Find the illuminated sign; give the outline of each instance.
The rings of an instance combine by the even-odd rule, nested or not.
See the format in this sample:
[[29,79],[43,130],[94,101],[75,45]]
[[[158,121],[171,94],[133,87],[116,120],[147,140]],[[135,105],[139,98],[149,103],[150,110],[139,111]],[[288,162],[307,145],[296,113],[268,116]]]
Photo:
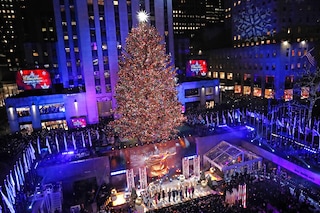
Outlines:
[[80,117],[78,118],[73,118],[71,119],[71,123],[73,128],[82,128],[86,127],[86,118],[84,117]]
[[207,64],[205,60],[189,60],[187,64],[186,71],[186,76],[188,77],[199,76],[203,76],[203,77],[207,75],[208,70],[207,68]]
[[49,89],[51,86],[51,81],[50,74],[47,70],[43,69],[35,69],[31,70],[21,70],[17,72],[16,81],[18,88],[18,89],[23,90],[45,89]]

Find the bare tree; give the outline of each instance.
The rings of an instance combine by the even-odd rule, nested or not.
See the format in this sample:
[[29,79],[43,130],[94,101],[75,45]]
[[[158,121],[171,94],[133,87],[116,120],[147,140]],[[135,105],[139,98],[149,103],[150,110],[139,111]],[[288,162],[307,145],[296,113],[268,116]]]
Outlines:
[[320,98],[320,68],[318,67],[310,66],[306,69],[305,69],[303,73],[301,73],[301,74],[296,82],[295,87],[298,92],[304,91],[306,95],[304,97],[307,102],[308,108],[308,114],[307,119],[309,127],[311,127],[312,116],[312,112],[316,103]]

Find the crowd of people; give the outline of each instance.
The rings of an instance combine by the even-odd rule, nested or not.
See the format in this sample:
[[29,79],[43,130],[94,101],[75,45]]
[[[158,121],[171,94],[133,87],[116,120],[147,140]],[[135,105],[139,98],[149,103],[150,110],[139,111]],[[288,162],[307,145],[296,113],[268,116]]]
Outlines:
[[[244,210],[241,205],[229,205],[224,202],[223,196],[217,195],[210,195],[206,197],[199,197],[188,200],[183,199],[190,195],[188,186],[186,192],[182,189],[173,189],[169,191],[161,191],[155,194],[147,194],[143,195],[143,200],[148,206],[151,203],[158,202],[164,199],[186,201],[184,202],[177,202],[177,204],[160,209],[154,209],[149,212],[207,212],[208,208],[212,212],[252,212],[256,211],[267,212],[271,209],[276,209],[280,212],[308,212],[304,209],[312,210],[307,200],[300,200],[296,197],[291,195],[288,186],[283,186],[278,182],[272,180],[266,179],[262,182],[258,181],[254,182],[249,179],[240,175],[238,181],[246,182],[248,185],[248,206]],[[24,135],[19,133],[8,135],[1,137],[0,160],[5,168],[1,171],[8,175],[10,168],[10,164],[14,163],[18,157],[31,141],[36,149],[39,138],[41,148],[45,149],[39,157],[43,158],[51,154],[47,150],[48,147],[47,140],[53,154],[66,150],[63,142],[65,137],[69,150],[74,150],[75,145],[79,150],[92,150],[89,155],[95,154],[95,147],[107,145],[117,146],[120,142],[114,139],[108,138],[110,130],[107,124],[110,120],[102,120],[99,124],[89,125],[84,128],[64,130],[66,129],[55,129],[51,130],[45,129]],[[187,121],[186,125],[206,131],[210,131],[212,127],[217,128],[219,124],[226,124],[239,125],[243,123],[247,116],[243,110],[226,110],[221,112],[214,111],[208,112],[198,112],[186,113]],[[274,149],[289,156],[288,160],[302,159],[306,162],[310,163],[314,168],[320,165],[320,157],[319,152],[309,152],[302,146],[298,145],[290,140],[278,139],[266,140],[266,143]],[[292,183],[294,188],[301,183]],[[59,147],[57,147],[56,138],[59,142]],[[278,199],[279,196],[287,198],[282,199]],[[92,145],[88,142],[90,137]],[[230,181],[225,187],[230,186]],[[303,185],[308,184],[304,181]],[[267,185],[271,187],[265,187]],[[302,186],[301,188],[307,188]]]
[[[211,212],[224,213],[235,213],[233,212],[243,213],[316,213],[320,212],[320,209],[316,208],[309,200],[301,196],[301,192],[298,190],[291,190],[289,185],[284,184],[276,178],[267,178],[261,179],[257,178],[252,174],[235,173],[230,180],[221,182],[217,188],[204,196],[200,196],[196,192],[193,196],[191,190],[189,195],[188,188],[180,190],[176,194],[175,201],[168,202],[172,197],[169,192],[174,190],[170,190],[158,193],[154,193],[154,197],[148,195],[148,191],[141,195],[143,204],[148,208],[147,213],[184,213],[188,212],[193,213],[207,213]],[[232,203],[227,202],[226,197],[227,192],[230,192],[236,188],[240,184],[246,184],[247,188],[246,201],[246,205],[243,205],[241,198]],[[134,205],[128,205],[128,206],[115,209],[111,208],[104,212],[116,213],[123,212],[138,212]],[[160,204],[161,202],[166,204],[164,205]],[[145,198],[151,198],[149,200]],[[152,204],[150,206],[150,200]]]

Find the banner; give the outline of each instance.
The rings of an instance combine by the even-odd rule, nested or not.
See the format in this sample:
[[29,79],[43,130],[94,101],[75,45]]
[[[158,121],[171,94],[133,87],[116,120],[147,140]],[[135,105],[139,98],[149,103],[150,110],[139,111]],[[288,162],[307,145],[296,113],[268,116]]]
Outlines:
[[133,169],[127,169],[126,171],[127,187],[130,192],[132,189],[133,188],[135,188],[134,177]]
[[189,159],[185,157],[185,158],[182,159],[182,170],[183,174],[187,180],[188,177],[189,179]]
[[200,156],[197,156],[193,158],[194,171],[194,175],[198,177],[200,177]]
[[139,168],[139,173],[140,185],[140,189],[146,189],[148,185],[147,184],[147,172],[146,167],[142,167],[144,168]]

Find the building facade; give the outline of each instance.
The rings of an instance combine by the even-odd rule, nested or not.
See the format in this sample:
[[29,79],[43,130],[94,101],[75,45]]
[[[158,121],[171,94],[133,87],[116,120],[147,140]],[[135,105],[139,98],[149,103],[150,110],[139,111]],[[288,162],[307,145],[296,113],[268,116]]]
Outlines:
[[85,92],[88,115],[87,119],[89,123],[97,123],[99,120],[99,116],[106,116],[116,105],[114,89],[117,81],[118,63],[118,59],[125,44],[125,41],[131,28],[138,25],[137,12],[143,10],[150,14],[150,21],[164,38],[167,45],[167,51],[174,57],[173,45],[172,10],[170,0],[147,0],[143,1],[137,0],[124,0],[108,1],[94,0],[90,1],[84,0],[54,0],[54,10],[57,34],[57,43],[58,61],[60,73],[55,76],[54,79],[59,79],[65,88],[76,88],[81,92]]
[[194,49],[192,40],[199,31],[212,24],[220,23],[224,23],[224,6],[223,1],[219,0],[178,0],[173,2],[173,26],[175,41],[175,64],[177,68],[183,71],[185,70],[186,63],[193,54]]
[[226,26],[231,26],[232,37],[227,39],[231,39],[233,44],[233,48],[216,49],[209,53],[210,56],[209,63],[212,68],[210,75],[215,78],[219,78],[221,82],[221,90],[227,94],[236,95],[242,95],[289,100],[293,99],[293,88],[295,81],[302,72],[306,69],[315,69],[319,56],[320,13],[319,15],[320,2],[309,0],[276,0],[262,1],[258,0],[240,1],[230,0],[226,2]]
[[[174,58],[173,29],[172,22],[172,0],[119,0],[113,1],[91,0],[53,0],[53,8],[55,24],[55,47],[51,44],[42,45],[36,42],[30,42],[25,44],[26,49],[32,50],[33,54],[26,54],[26,58],[30,62],[30,66],[34,68],[48,69],[51,74],[52,88],[46,91],[38,92],[29,92],[9,98],[5,101],[9,123],[12,133],[26,128],[31,129],[52,128],[66,128],[72,126],[75,118],[84,119],[86,124],[98,123],[100,118],[112,115],[110,110],[116,107],[115,88],[117,82],[118,60],[125,45],[126,39],[132,27],[138,26],[137,12],[144,10],[149,14],[149,21],[151,25],[155,26],[166,42],[166,52]],[[45,26],[41,27],[43,34],[50,32],[50,19],[48,18]],[[53,111],[46,111],[47,107]],[[77,104],[78,110],[74,111]],[[47,113],[41,113],[44,109]],[[55,63],[55,54],[57,63]],[[53,60],[46,60],[48,58]]]

